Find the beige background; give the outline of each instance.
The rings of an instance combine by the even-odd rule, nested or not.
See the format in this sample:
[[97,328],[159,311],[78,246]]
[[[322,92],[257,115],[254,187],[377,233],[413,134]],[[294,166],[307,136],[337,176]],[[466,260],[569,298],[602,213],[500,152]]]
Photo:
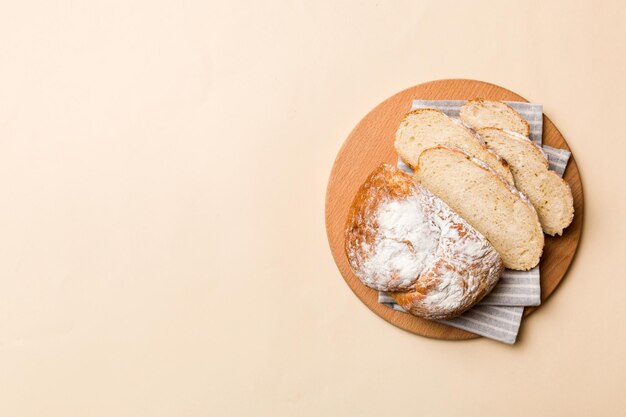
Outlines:
[[[1,416],[309,416],[332,415],[515,416],[620,415],[626,406],[624,262],[626,148],[623,124],[626,111],[626,8],[621,1],[414,2],[331,1],[235,2],[122,1],[111,2],[4,2],[0,9],[0,403]],[[363,115],[389,95],[419,82],[452,77],[480,79],[501,85],[543,105],[573,148],[583,176],[586,209],[583,239],[572,269],[549,303],[524,323],[519,343],[513,347],[490,341],[444,342],[413,336],[382,321],[357,300],[337,272],[327,245],[324,224],[324,190],[333,160],[344,138]]]

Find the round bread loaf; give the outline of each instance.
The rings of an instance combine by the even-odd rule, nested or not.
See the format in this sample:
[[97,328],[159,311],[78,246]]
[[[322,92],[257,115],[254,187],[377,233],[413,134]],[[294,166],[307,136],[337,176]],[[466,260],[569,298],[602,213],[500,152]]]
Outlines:
[[416,316],[431,319],[444,319],[458,316],[475,304],[494,288],[503,270],[503,262],[495,249],[482,235],[455,213],[441,200],[413,180],[411,176],[389,165],[383,164],[369,176],[356,195],[349,213],[346,228],[345,250],[354,273],[367,286],[376,290],[389,291],[399,305]]

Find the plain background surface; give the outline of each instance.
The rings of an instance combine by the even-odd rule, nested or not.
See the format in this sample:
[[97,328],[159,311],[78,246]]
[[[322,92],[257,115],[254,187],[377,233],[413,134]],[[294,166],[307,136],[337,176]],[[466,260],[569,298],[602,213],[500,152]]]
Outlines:
[[[338,1],[230,2],[126,1],[107,2],[5,2],[0,8],[0,400],[1,416],[299,416],[344,415],[513,416],[620,415],[626,407],[624,236],[625,220],[626,7],[622,1],[404,2]],[[443,342],[406,334],[374,315],[353,295],[337,271],[328,248],[324,225],[325,186],[335,155],[352,127],[381,100],[411,85],[440,78],[473,78],[501,85],[542,104],[572,147],[583,177],[586,210],[583,237],[574,265],[550,301],[524,323],[519,343],[512,347],[491,341]]]

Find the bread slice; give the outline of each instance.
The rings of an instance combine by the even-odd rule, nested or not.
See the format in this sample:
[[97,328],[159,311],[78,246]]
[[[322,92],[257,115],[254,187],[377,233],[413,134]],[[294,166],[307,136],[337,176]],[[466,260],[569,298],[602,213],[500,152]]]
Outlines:
[[460,119],[465,123],[474,129],[478,129],[486,127],[496,127],[515,132],[524,136],[528,137],[530,133],[530,125],[515,110],[508,105],[500,101],[490,100],[479,98],[475,98],[466,102],[461,108],[460,113]]
[[407,114],[398,128],[394,145],[397,152],[403,161],[415,169],[420,155],[424,149],[437,146],[442,146],[460,149],[473,157],[479,158],[497,173],[513,184],[513,177],[507,166],[506,162],[493,153],[468,129],[459,122],[447,116],[439,110],[431,109],[417,109]]
[[544,247],[544,236],[535,210],[530,202],[520,193],[480,161],[459,150],[441,147],[426,149],[421,155],[414,175],[417,180],[434,194],[440,198],[451,208],[488,239],[501,256],[505,267],[518,270],[527,270],[536,266],[539,262]]
[[541,150],[529,139],[520,135],[497,128],[482,128],[477,131],[489,148],[508,161],[513,176],[516,188],[527,196],[535,208],[544,232],[550,235],[561,235],[564,229],[570,225],[573,219],[574,213],[572,192],[568,184],[553,171],[549,171],[549,165]]

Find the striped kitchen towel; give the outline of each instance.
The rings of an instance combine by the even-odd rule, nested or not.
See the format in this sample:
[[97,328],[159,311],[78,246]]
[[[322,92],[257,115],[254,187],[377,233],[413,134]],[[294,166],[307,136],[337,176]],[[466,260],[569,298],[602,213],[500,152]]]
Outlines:
[[[518,271],[506,269],[494,290],[489,294],[477,305],[459,317],[441,322],[445,324],[475,333],[490,338],[511,344],[515,342],[521,322],[524,306],[537,306],[541,304],[540,291],[540,272],[538,266],[528,271]],[[542,145],[542,127],[543,118],[542,105],[533,103],[507,102],[527,120],[531,128],[530,139],[540,146]],[[451,117],[458,118],[460,108],[465,101],[461,100],[435,101],[431,100],[415,100],[411,109],[424,108],[437,108]],[[550,164],[550,168],[562,176],[564,172],[571,153],[569,151],[541,146]],[[391,296],[384,292],[379,292],[379,302],[395,310],[404,312]],[[411,168],[398,159],[398,167],[408,173],[412,173]]]

